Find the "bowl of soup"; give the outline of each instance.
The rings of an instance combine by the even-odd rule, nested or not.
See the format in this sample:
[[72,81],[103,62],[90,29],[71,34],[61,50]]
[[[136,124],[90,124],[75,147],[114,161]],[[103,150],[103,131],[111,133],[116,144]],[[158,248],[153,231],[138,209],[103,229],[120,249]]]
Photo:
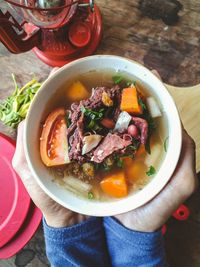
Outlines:
[[160,192],[169,180],[175,169],[179,158],[182,140],[181,125],[177,109],[172,98],[163,84],[151,71],[134,61],[122,57],[107,55],[96,55],[77,60],[61,68],[45,81],[35,97],[29,110],[25,128],[25,154],[30,168],[34,177],[40,186],[50,197],[63,206],[81,214],[96,216],[109,216],[129,211],[137,208],[148,202]]

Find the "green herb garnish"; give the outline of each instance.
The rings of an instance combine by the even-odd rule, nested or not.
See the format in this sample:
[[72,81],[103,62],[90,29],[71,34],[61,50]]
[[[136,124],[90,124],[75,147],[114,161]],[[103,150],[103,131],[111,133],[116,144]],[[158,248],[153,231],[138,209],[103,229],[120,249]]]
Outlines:
[[148,124],[148,137],[145,145],[145,149],[149,155],[150,153],[151,155],[150,140],[151,136],[155,129],[156,129],[156,125],[155,121],[147,112],[147,110],[145,110],[145,113],[143,117],[145,118]]
[[124,167],[124,163],[123,158],[122,160],[123,155],[119,155],[115,154],[113,155],[113,159],[115,163],[117,166],[117,167],[122,168]]
[[104,115],[104,111],[106,110],[102,109],[98,110],[100,111],[94,111],[84,107],[83,105],[81,108],[81,112],[84,113],[85,116],[90,118],[92,120],[97,120],[101,119]]
[[67,112],[65,118],[66,123],[67,127],[68,128],[71,124],[71,119],[69,117],[69,112]]
[[136,85],[136,81],[127,81],[126,84],[127,87],[131,87],[129,86],[133,85],[135,86]]
[[94,111],[84,107],[83,105],[81,108],[81,112],[84,113],[85,117],[89,120],[87,124],[87,128],[91,130],[97,131],[98,130],[102,130],[102,126],[101,128],[98,124],[98,121],[102,119],[104,116],[104,114],[105,110],[103,109],[98,110],[100,111]]
[[91,129],[93,129],[95,127],[96,123],[94,120],[91,120],[89,124],[88,123],[88,128]]
[[156,124],[154,119],[149,115],[149,116],[146,117],[146,118],[148,125],[149,129],[151,132],[156,129]]
[[118,75],[115,75],[112,77],[114,84],[119,84],[124,80],[122,76]]
[[40,83],[35,79],[33,79],[24,86],[21,88],[17,85],[14,74],[12,76],[14,83],[15,89],[13,93],[8,97],[4,100],[0,102],[0,119],[4,124],[13,128],[17,128],[18,124],[25,118],[28,111],[30,105],[36,93],[39,89],[41,87],[41,83]]
[[100,164],[96,163],[94,163],[94,167],[95,171],[99,170],[100,166]]
[[146,104],[145,104],[141,98],[140,97],[138,101],[140,106],[141,106],[143,111],[147,110]]
[[155,168],[151,165],[149,168],[149,170],[145,173],[149,176],[151,176],[155,174],[156,172]]
[[163,145],[164,147],[164,151],[167,152],[168,145],[169,137],[170,136],[166,137]]
[[117,165],[119,168],[123,168],[124,166],[124,161],[122,159],[118,159],[117,161]]
[[133,150],[134,151],[138,149],[140,143],[138,142],[135,144],[129,145],[126,150]]
[[88,192],[88,199],[94,199],[94,194],[92,192]]
[[145,149],[148,154],[151,154],[150,139],[148,136],[145,146]]
[[111,166],[108,165],[104,162],[102,165],[103,172],[104,171],[110,171],[111,170]]
[[91,130],[97,131],[98,130],[102,130],[102,127],[99,126],[95,120],[91,120],[88,125],[87,128]]

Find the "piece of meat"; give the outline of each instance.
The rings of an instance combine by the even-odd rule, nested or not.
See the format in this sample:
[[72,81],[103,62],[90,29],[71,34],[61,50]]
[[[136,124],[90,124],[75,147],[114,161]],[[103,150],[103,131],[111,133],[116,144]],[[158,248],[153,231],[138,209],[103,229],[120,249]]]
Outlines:
[[77,123],[77,127],[81,141],[83,139],[84,135],[84,114],[82,113]]
[[68,136],[71,136],[73,133],[76,127],[76,124],[80,117],[82,113],[81,111],[81,107],[84,106],[85,108],[92,109],[92,110],[95,109],[99,108],[103,106],[102,100],[102,96],[103,92],[106,92],[112,100],[118,100],[116,101],[115,102],[118,107],[119,105],[118,101],[120,97],[120,87],[117,85],[111,88],[105,87],[96,87],[94,90],[93,94],[88,99],[80,101],[79,103],[77,102],[72,103],[71,106],[71,110],[72,110],[70,118],[71,120],[71,124],[67,131]]
[[[81,113],[79,105],[78,104],[78,107],[76,103],[74,103],[71,105],[71,109],[73,105],[74,111],[73,108],[71,114],[70,112],[70,117],[69,117],[71,121],[71,124],[67,130],[67,134],[68,138],[73,134],[75,130],[77,125],[77,121],[78,121],[82,113]],[[75,110],[75,104],[76,106],[77,107]]]
[[132,136],[129,134],[126,133],[122,135],[123,139],[127,141],[131,141],[132,143]]
[[95,109],[99,108],[103,105],[102,100],[102,96],[103,92],[105,92],[107,88],[105,87],[96,87],[92,95],[88,99],[80,101],[80,105],[84,106],[85,108],[92,109],[92,110]]
[[71,104],[71,109],[72,111],[76,111],[79,105],[79,102],[75,102]]
[[140,141],[142,144],[146,144],[147,139],[148,135],[148,124],[146,120],[138,117],[132,117],[132,120],[137,128],[140,130]]
[[119,96],[120,94],[120,87],[117,85],[111,88],[105,87],[97,87],[95,88],[93,93],[90,98],[81,101],[80,104],[84,106],[85,108],[94,109],[101,108],[99,107],[103,106],[102,97],[103,92],[106,92],[111,99],[113,100]]
[[113,118],[115,122],[116,121],[117,121],[118,118],[120,113],[121,113],[121,110],[119,105],[118,107],[116,107]]
[[[70,160],[76,160],[80,162],[82,162],[86,159],[82,156],[81,152],[82,146],[82,141],[84,133],[84,115],[81,111],[81,107],[83,106],[86,108],[94,110],[103,107],[102,96],[103,92],[106,92],[109,96],[110,98],[116,102],[116,99],[119,99],[120,93],[120,87],[117,85],[112,88],[102,87],[96,87],[92,95],[88,99],[80,101],[81,102],[75,102],[71,104],[71,109],[70,116],[71,124],[67,130],[67,136],[69,140],[70,149],[69,150],[69,154]],[[118,101],[116,104],[119,105]]]
[[103,140],[98,147],[94,150],[93,155],[93,156],[91,159],[91,161],[93,161],[97,163],[101,163],[103,160],[114,152],[119,151],[125,148],[132,143],[130,140],[126,140],[122,138],[116,134],[112,134],[110,132]]
[[69,157],[71,161],[73,160],[77,160],[79,162],[84,162],[85,159],[84,158],[81,154],[81,142],[82,142],[80,137],[78,129],[76,128],[74,132],[69,138],[69,142],[70,148],[69,153]]
[[80,114],[82,115],[80,117],[76,124],[76,128],[73,134],[69,138],[69,146],[70,144],[69,156],[70,160],[76,160],[80,162],[84,162],[84,157],[82,157],[82,148],[83,142],[82,142],[84,135],[83,131],[84,127],[84,114]]
[[71,124],[67,130],[67,134],[68,138],[72,135],[76,128],[76,123],[71,123]]

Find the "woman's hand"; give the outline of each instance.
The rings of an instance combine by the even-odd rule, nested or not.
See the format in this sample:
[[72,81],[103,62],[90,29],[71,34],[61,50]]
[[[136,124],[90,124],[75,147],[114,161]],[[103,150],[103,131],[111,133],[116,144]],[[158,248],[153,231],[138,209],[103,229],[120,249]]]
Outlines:
[[48,225],[54,227],[62,227],[67,226],[78,223],[88,218],[87,216],[81,215],[71,211],[58,204],[47,195],[43,191],[39,186],[32,175],[31,171],[30,171],[25,157],[24,150],[23,133],[24,129],[25,121],[24,121],[19,124],[18,129],[18,134],[17,139],[16,150],[12,162],[13,167],[17,173],[21,178],[29,194],[36,206],[40,208],[45,218]]
[[130,229],[143,232],[152,232],[160,228],[167,220],[176,209],[194,192],[198,185],[198,181],[195,170],[195,143],[187,133],[183,129],[183,139],[181,155],[178,164],[174,173],[169,183],[165,187],[155,198],[145,205],[137,209],[124,214],[118,215],[114,217],[119,220],[123,225]]
[[[88,218],[88,217],[71,211],[58,204],[47,195],[43,191],[39,186],[32,175],[31,171],[30,171],[25,157],[24,150],[23,132],[24,130],[25,120],[19,124],[18,129],[18,134],[17,139],[16,150],[12,162],[13,167],[17,173],[21,178],[29,194],[36,206],[40,208],[45,218],[48,225],[54,227],[62,227],[72,225],[80,222]],[[51,75],[59,68],[55,68],[51,71],[50,75]]]

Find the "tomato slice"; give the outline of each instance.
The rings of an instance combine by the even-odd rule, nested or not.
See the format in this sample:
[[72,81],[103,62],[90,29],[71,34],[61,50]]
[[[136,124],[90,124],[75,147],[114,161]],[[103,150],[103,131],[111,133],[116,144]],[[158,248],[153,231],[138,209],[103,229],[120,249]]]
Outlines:
[[40,140],[40,153],[43,163],[47,166],[56,166],[65,164],[70,162],[68,154],[68,148],[67,131],[67,127],[65,119],[65,112],[64,108],[58,108],[54,110],[54,111],[50,113],[45,122],[43,126],[42,132]]

